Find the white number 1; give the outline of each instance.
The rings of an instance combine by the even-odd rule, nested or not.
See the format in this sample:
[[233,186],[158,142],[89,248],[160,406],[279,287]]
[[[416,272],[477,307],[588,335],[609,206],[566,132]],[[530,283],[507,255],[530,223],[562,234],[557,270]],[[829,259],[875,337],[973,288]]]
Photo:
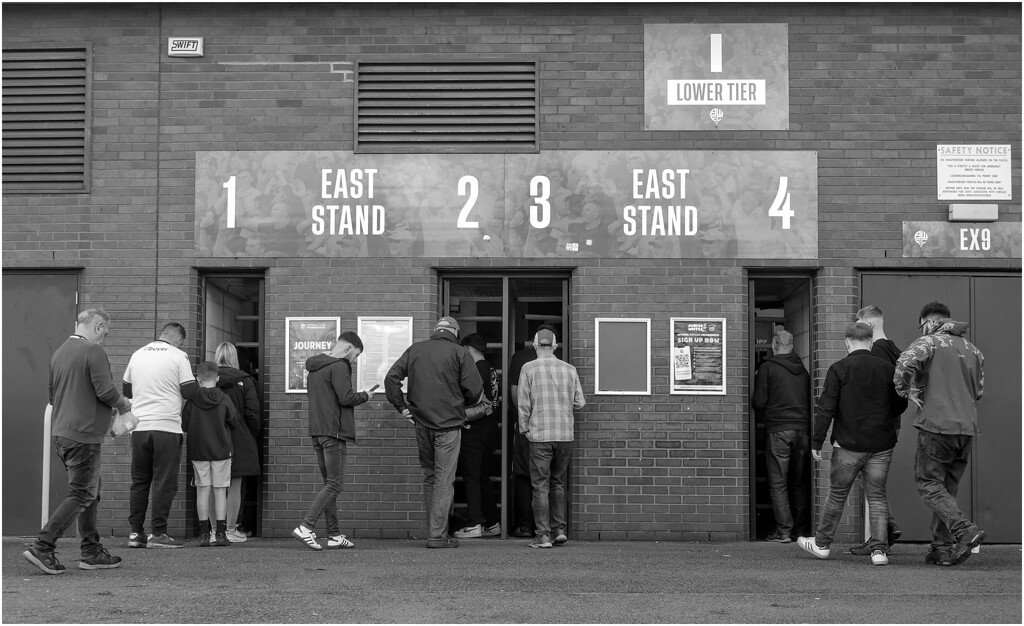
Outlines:
[[778,192],[771,206],[768,211],[768,215],[772,217],[782,217],[782,229],[791,229],[791,218],[796,214],[790,207],[790,195],[787,191],[788,181],[788,177],[782,176],[780,179],[780,184]]
[[235,228],[235,197],[236,193],[235,188],[235,181],[236,177],[233,175],[221,186],[227,190],[227,201],[226,205],[227,221],[227,228]]

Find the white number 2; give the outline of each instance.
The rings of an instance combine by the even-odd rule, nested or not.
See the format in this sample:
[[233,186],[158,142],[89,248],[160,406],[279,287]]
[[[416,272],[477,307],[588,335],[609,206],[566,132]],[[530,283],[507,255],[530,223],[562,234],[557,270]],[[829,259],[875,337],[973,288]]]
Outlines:
[[235,206],[236,202],[235,198],[236,194],[235,187],[235,179],[237,178],[233,175],[221,186],[227,190],[226,210],[227,216],[227,228],[235,228]]
[[790,207],[790,195],[787,191],[788,181],[788,177],[782,176],[780,179],[779,190],[768,212],[769,217],[782,217],[782,229],[791,229],[791,218],[796,214]]
[[466,203],[460,213],[457,222],[457,228],[479,228],[479,221],[468,221],[468,217],[477,200],[479,191],[479,185],[478,180],[475,176],[465,175],[460,178],[458,185],[458,196],[469,196]]

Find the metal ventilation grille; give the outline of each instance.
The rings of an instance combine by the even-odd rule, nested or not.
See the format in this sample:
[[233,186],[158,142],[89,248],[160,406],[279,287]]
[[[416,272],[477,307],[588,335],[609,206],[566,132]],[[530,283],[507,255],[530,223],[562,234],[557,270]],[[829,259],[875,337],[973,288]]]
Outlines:
[[538,148],[538,97],[536,62],[481,61],[448,63],[390,62],[360,62],[356,69],[355,128],[355,151],[360,152],[536,152]]
[[2,61],[2,125],[3,191],[36,193],[88,191],[88,173],[89,57],[87,48],[47,48],[43,49],[4,49]]

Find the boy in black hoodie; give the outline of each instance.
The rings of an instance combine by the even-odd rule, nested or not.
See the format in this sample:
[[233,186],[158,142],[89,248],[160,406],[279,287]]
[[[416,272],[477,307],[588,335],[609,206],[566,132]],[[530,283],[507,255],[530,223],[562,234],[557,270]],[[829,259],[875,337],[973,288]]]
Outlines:
[[329,353],[315,355],[307,359],[305,366],[309,373],[307,380],[309,431],[324,484],[300,524],[293,530],[292,535],[312,550],[323,550],[313,530],[321,514],[325,515],[328,537],[327,547],[333,549],[353,548],[354,544],[341,534],[337,516],[337,496],[343,488],[347,443],[355,443],[354,407],[369,401],[369,391],[355,392],[352,387],[352,363],[363,351],[362,341],[356,333],[346,330],[340,334],[338,340]]
[[[194,468],[194,482],[197,492],[196,508],[200,524],[200,547],[231,545],[226,536],[226,523],[227,493],[231,478],[232,439],[229,430],[236,428],[238,417],[236,409],[231,402],[216,385],[219,377],[217,365],[208,361],[200,364],[197,369],[199,388],[185,405],[182,416],[182,428],[187,434],[188,457]],[[213,490],[216,519],[215,542],[211,543],[211,525],[209,519],[209,503],[211,486]]]

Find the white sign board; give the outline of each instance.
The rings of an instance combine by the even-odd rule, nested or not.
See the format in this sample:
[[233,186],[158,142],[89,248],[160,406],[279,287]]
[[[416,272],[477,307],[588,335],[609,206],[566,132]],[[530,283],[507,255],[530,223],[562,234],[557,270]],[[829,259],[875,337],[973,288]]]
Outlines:
[[1012,200],[1011,145],[941,145],[937,146],[937,200]]

